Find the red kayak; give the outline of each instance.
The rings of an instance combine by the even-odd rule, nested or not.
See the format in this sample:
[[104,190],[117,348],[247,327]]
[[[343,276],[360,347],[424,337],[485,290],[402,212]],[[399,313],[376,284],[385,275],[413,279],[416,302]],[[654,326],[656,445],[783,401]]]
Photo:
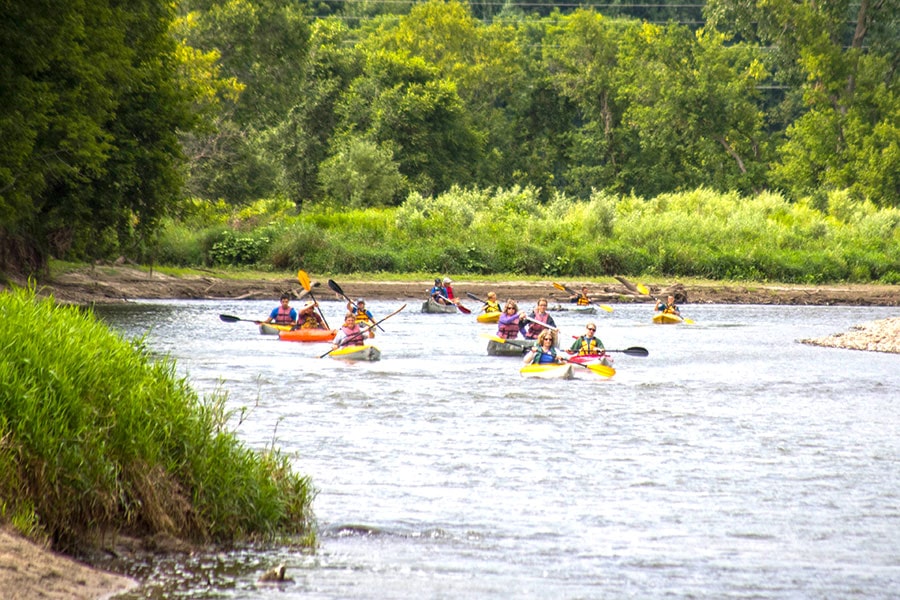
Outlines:
[[287,331],[280,331],[278,335],[280,340],[285,341],[308,342],[329,342],[333,340],[336,335],[336,330],[318,329],[313,328],[311,329],[299,329]]

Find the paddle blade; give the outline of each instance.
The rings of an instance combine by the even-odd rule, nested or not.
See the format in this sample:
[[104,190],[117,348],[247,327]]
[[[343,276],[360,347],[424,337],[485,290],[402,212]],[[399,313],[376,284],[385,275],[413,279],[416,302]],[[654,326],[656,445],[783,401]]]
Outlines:
[[683,323],[692,325],[695,324],[695,321],[691,319],[684,318],[683,321]]
[[473,294],[469,292],[466,292],[467,296],[472,299],[482,303],[483,304],[487,304],[487,302],[481,299]]
[[506,339],[500,337],[495,335],[484,333],[482,333],[478,334],[482,337],[498,343],[506,343]]
[[610,313],[614,311],[613,307],[607,305],[599,304],[595,306],[597,306],[601,309],[605,311]]
[[647,349],[642,347],[630,347],[620,351],[627,355],[639,357],[646,357],[650,354]]
[[298,280],[302,286],[306,291],[310,291],[311,288],[309,275],[303,270],[299,270],[297,276]]
[[601,376],[606,377],[611,377],[616,373],[615,369],[609,366],[597,363],[599,364],[582,365],[585,366],[593,372]]
[[219,317],[223,322],[227,322],[232,323],[242,321],[242,319],[241,318],[230,315],[220,314]]
[[644,295],[650,295],[649,289],[644,285],[640,283],[636,285],[638,292]]
[[464,314],[471,314],[471,310],[460,303],[457,302],[456,306],[457,306],[458,310]]
[[554,282],[551,284],[557,289],[561,291],[568,291],[566,287],[564,285]]
[[346,297],[343,291],[339,285],[333,280],[329,279],[327,283],[328,287],[336,293],[341,296]]

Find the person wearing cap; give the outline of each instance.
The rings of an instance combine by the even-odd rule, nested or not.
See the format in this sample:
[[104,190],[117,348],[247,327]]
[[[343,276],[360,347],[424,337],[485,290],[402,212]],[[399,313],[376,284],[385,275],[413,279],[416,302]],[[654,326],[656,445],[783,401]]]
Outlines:
[[449,301],[454,304],[459,304],[459,299],[455,298],[453,290],[451,284],[454,282],[448,277],[443,277],[443,288],[445,292],[444,294]]
[[280,298],[280,305],[272,310],[269,316],[264,322],[267,323],[273,323],[283,325],[297,325],[298,314],[296,310],[290,306],[290,301],[291,297],[288,293],[283,293]]
[[375,321],[373,315],[366,307],[366,301],[362,298],[358,298],[355,303],[349,302],[347,306],[348,311],[354,315],[357,323],[362,327],[371,327],[368,331],[368,337],[371,338],[375,337],[374,330]]
[[323,320],[316,310],[317,302],[307,302],[300,310],[295,328],[304,329],[327,329]]

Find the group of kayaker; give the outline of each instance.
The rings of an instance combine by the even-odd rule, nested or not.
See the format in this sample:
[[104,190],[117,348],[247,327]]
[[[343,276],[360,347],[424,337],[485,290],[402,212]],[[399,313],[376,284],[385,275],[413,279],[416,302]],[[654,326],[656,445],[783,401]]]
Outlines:
[[[343,324],[337,330],[333,343],[333,347],[363,345],[366,338],[373,338],[375,322],[373,314],[366,308],[366,301],[360,297],[355,303],[348,301],[347,308]],[[274,308],[265,322],[283,325],[291,325],[293,329],[328,329],[317,301],[308,302],[298,311],[290,306],[290,294],[282,294],[279,306]]]

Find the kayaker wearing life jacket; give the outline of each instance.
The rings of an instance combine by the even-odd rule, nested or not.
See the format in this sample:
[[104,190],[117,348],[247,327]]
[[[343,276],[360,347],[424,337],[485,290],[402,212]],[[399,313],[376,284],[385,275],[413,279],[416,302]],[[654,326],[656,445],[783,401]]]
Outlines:
[[338,329],[331,348],[336,349],[342,346],[363,346],[366,333],[359,325],[354,314],[348,311],[345,316],[344,324]]
[[272,310],[265,323],[274,323],[282,325],[297,325],[298,314],[296,310],[290,306],[290,295],[286,294],[282,294],[280,300],[280,305]]
[[[374,325],[375,322],[373,314],[367,310],[365,300],[361,298],[357,299],[355,307],[350,303],[348,303],[348,310],[354,314],[356,322],[362,327]],[[374,329],[368,329],[368,337],[371,338],[375,337]]]
[[593,322],[586,323],[586,332],[575,340],[568,352],[582,356],[595,356],[599,359],[601,363],[611,367],[611,363],[604,351],[604,346],[601,340],[595,336],[596,326]]
[[298,324],[297,328],[302,329],[327,329],[321,316],[316,312],[317,302],[308,302],[300,311],[297,320]]
[[586,306],[590,304],[590,299],[588,294],[588,290],[586,286],[582,286],[581,293],[569,299],[573,302],[580,306]]
[[[540,298],[534,310],[528,317],[533,321],[527,321],[526,330],[524,336],[527,339],[537,339],[540,333],[548,329],[545,326],[557,327],[554,321],[547,311],[548,301],[544,298]],[[554,345],[556,339],[554,334]],[[537,320],[539,323],[532,322]]]
[[604,352],[604,346],[601,340],[595,336],[596,326],[592,321],[586,324],[586,333],[576,339],[570,349],[574,353],[581,355],[598,355]]
[[442,304],[448,304],[446,291],[442,284],[440,279],[436,278],[434,281],[434,285],[428,292],[431,298],[435,303]]
[[497,300],[497,297],[495,292],[492,291],[487,293],[487,301],[484,305],[482,312],[484,313],[495,312],[501,312],[501,308]]
[[558,355],[554,346],[554,341],[553,332],[546,329],[539,334],[536,345],[524,355],[523,362],[526,364],[541,364],[562,363],[566,362],[565,358]]
[[506,339],[516,339],[521,332],[520,317],[517,304],[513,299],[508,299],[504,307],[504,310],[498,320],[498,325],[497,336]]
[[665,303],[658,299],[656,305],[656,310],[665,313],[671,314],[680,315],[680,310],[675,303],[674,295],[669,295]]

